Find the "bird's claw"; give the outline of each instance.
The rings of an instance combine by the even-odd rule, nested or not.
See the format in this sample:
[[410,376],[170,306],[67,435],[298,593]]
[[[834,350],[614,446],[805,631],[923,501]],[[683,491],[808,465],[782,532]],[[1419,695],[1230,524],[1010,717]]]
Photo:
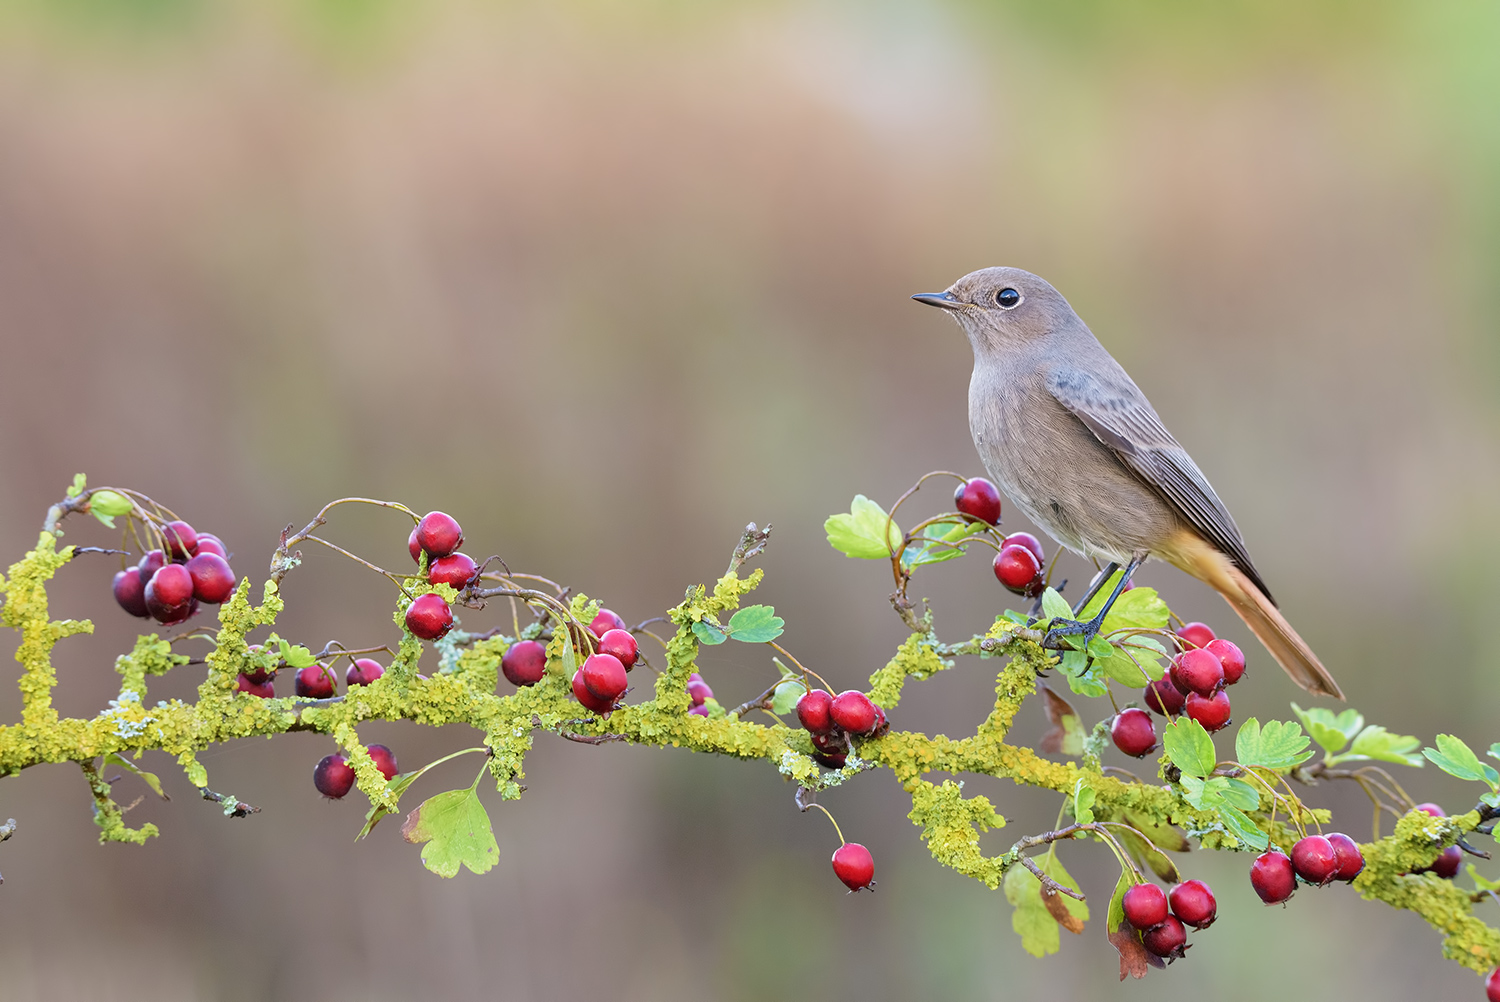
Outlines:
[[1062,637],[1082,636],[1083,642],[1078,649],[1086,648],[1099,632],[1102,624],[1102,616],[1088,621],[1083,621],[1055,618],[1043,638],[1041,646],[1046,649],[1057,650],[1075,649],[1071,645],[1064,643]]

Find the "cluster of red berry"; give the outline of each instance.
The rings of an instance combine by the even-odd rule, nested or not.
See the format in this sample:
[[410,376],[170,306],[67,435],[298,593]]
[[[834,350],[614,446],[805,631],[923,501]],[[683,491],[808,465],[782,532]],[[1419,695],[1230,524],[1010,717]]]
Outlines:
[[815,761],[828,768],[842,768],[850,749],[849,736],[869,737],[883,734],[890,728],[884,711],[859,690],[847,690],[835,696],[823,689],[811,689],[797,700],[795,710],[800,723],[809,732]]
[[[1033,598],[1045,589],[1045,553],[1039,540],[1030,533],[1018,532],[1006,536],[993,562],[993,570],[1000,583],[1014,593]],[[954,492],[954,505],[959,513],[993,526],[999,523],[1001,512],[1001,499],[995,484],[984,478],[976,477],[962,482]]]
[[1201,930],[1211,925],[1216,917],[1216,900],[1209,886],[1201,880],[1189,880],[1174,885],[1169,894],[1153,883],[1138,883],[1127,890],[1122,899],[1123,914],[1127,921],[1142,934],[1142,943],[1150,953],[1170,961],[1182,957],[1188,947],[1185,925]]
[[[1176,631],[1179,653],[1172,659],[1169,671],[1143,690],[1144,703],[1153,711],[1169,718],[1184,713],[1212,733],[1230,723],[1231,707],[1224,687],[1237,683],[1245,673],[1245,657],[1240,648],[1229,640],[1216,638],[1208,625],[1193,622]],[[1139,708],[1129,708],[1117,714],[1111,726],[1111,736],[1116,746],[1127,755],[1141,758],[1157,748],[1157,736],[1151,716]]]
[[[319,793],[330,799],[340,799],[349,793],[355,784],[356,774],[343,755],[335,753],[326,756],[317,763],[314,772],[314,784]],[[368,747],[368,754],[387,781],[399,773],[395,754],[385,745],[373,744]]]
[[227,559],[227,551],[221,540],[213,534],[196,532],[188,523],[178,520],[162,525],[163,548],[148,551],[135,567],[125,567],[113,577],[113,596],[127,613],[140,618],[153,618],[163,625],[173,625],[185,621],[198,611],[199,603],[220,604],[232,595],[237,581]]
[[601,608],[590,624],[590,630],[597,639],[597,652],[587,657],[572,679],[572,686],[575,697],[585,708],[602,715],[610,713],[628,688],[627,673],[638,659],[638,645],[633,635],[627,630],[624,620],[611,610]]
[[1295,843],[1290,856],[1274,849],[1259,855],[1251,866],[1251,883],[1256,892],[1266,904],[1275,904],[1286,901],[1296,890],[1297,879],[1316,886],[1323,886],[1334,881],[1352,881],[1363,870],[1364,860],[1357,844],[1345,834],[1335,833],[1328,836],[1308,835]]
[[[479,576],[479,568],[471,558],[457,551],[464,541],[462,529],[455,519],[446,513],[435,511],[424,516],[413,529],[408,539],[408,550],[413,560],[419,562],[424,551],[428,557],[428,581],[433,584],[447,584],[461,591]],[[428,641],[440,639],[450,631],[453,625],[452,609],[440,594],[428,593],[415,598],[407,610],[404,622],[413,635]]]

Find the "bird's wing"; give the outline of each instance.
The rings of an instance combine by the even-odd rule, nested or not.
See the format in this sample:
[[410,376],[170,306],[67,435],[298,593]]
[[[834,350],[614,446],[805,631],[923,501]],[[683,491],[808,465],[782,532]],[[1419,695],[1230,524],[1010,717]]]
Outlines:
[[1194,461],[1170,434],[1139,389],[1120,371],[1120,379],[1107,381],[1078,369],[1058,367],[1047,374],[1047,387],[1055,399],[1083,423],[1099,441],[1111,449],[1130,470],[1167,501],[1180,516],[1236,564],[1269,600],[1271,596],[1253,565],[1234,520]]

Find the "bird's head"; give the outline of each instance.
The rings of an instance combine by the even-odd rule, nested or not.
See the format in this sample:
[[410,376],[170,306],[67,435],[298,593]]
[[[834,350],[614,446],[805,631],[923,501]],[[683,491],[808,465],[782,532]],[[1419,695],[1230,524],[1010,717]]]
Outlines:
[[1021,269],[1009,267],[991,267],[968,273],[942,293],[914,295],[913,300],[949,311],[966,332],[977,354],[1003,353],[1040,341],[1055,330],[1067,326],[1076,316],[1064,297],[1045,280]]

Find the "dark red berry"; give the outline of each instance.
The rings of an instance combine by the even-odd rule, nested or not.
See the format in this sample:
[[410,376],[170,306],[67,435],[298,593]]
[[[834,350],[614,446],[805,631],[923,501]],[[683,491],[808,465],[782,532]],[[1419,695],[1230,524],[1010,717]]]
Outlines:
[[1011,592],[1032,598],[1042,590],[1041,564],[1030,549],[1017,544],[1006,544],[994,558],[993,570],[997,579]]
[[584,681],[584,669],[580,668],[575,673],[572,680],[572,687],[574,695],[585,708],[602,715],[611,712],[614,707],[613,701],[608,701],[601,699],[590,692]]
[[409,536],[408,545],[409,553],[414,562],[420,563],[422,548],[418,538],[418,532],[415,525]]
[[622,618],[609,609],[601,608],[594,618],[590,621],[590,629],[597,638],[601,638],[608,631],[614,629],[626,629],[626,623]]
[[1021,545],[1028,549],[1035,557],[1039,566],[1046,563],[1045,553],[1039,538],[1027,532],[1016,532],[1008,535],[1005,539],[1005,545]]
[[699,704],[690,707],[688,713],[691,715],[696,715],[704,717],[709,717],[711,712],[706,705]]
[[112,587],[115,600],[128,614],[141,618],[147,618],[149,614],[144,597],[144,585],[141,581],[139,571],[133,567],[117,572],[114,577]]
[[161,624],[170,625],[187,620],[194,610],[193,581],[185,566],[178,564],[168,564],[155,572],[144,588],[143,596],[148,612]]
[[1194,649],[1179,653],[1171,660],[1170,675],[1173,684],[1185,694],[1196,693],[1204,697],[1211,696],[1224,685],[1224,667],[1215,655],[1205,650]]
[[1334,848],[1327,838],[1320,835],[1310,835],[1301,839],[1293,846],[1291,856],[1293,866],[1298,876],[1308,883],[1322,886],[1334,879],[1338,869],[1338,860]]
[[832,863],[835,874],[853,892],[872,886],[873,881],[874,867],[872,855],[866,847],[857,843],[845,843],[833,854]]
[[1440,818],[1446,816],[1445,811],[1440,806],[1430,802],[1417,804],[1412,810],[1423,812],[1431,816]]
[[1334,879],[1351,882],[1364,868],[1364,860],[1357,844],[1348,836],[1342,833],[1332,833],[1326,837],[1334,849],[1337,863]]
[[843,768],[849,748],[848,736],[843,732],[836,729],[828,733],[810,732],[810,740],[814,750],[813,758],[820,764],[830,768]]
[[1111,725],[1111,736],[1118,749],[1128,755],[1139,758],[1145,756],[1157,747],[1157,740],[1150,714],[1138,708],[1127,708],[1116,715]]
[[795,710],[800,723],[808,731],[815,734],[826,734],[832,731],[835,726],[831,716],[831,709],[833,698],[827,691],[820,689],[809,690],[797,700]]
[[1169,915],[1163,923],[1143,933],[1141,942],[1149,952],[1164,959],[1176,959],[1182,957],[1186,948],[1186,933],[1182,922]]
[[1174,886],[1169,893],[1169,901],[1173,914],[1185,924],[1200,929],[1208,928],[1216,918],[1216,900],[1209,886],[1201,880],[1189,880]]
[[1172,682],[1169,675],[1166,675],[1146,687],[1143,694],[1146,705],[1152,710],[1164,716],[1180,714],[1184,709],[1185,697]]
[[460,590],[466,587],[477,577],[479,570],[475,562],[466,554],[459,552],[435,559],[429,566],[428,579],[431,584],[447,584]]
[[694,706],[701,706],[705,704],[706,700],[713,697],[713,690],[701,678],[697,680],[690,680],[686,686],[686,690]]
[[331,698],[335,693],[335,680],[331,669],[319,662],[299,669],[295,677],[295,694],[299,697],[317,699]]
[[1207,699],[1195,692],[1188,694],[1185,700],[1184,711],[1187,716],[1201,724],[1206,730],[1212,733],[1222,728],[1231,722],[1231,705],[1226,693],[1220,690]]
[[435,510],[424,516],[417,525],[415,530],[418,546],[432,558],[441,558],[453,553],[462,545],[464,538],[460,525],[449,515]]
[[994,484],[984,478],[973,478],[960,485],[955,491],[954,502],[957,511],[993,526],[999,522],[1001,513],[1001,498]]
[[1257,857],[1252,865],[1250,876],[1252,885],[1258,895],[1268,905],[1283,902],[1293,895],[1296,888],[1295,872],[1290,858],[1278,850],[1271,850]]
[[1168,918],[1168,897],[1159,886],[1151,883],[1138,883],[1127,889],[1123,897],[1122,904],[1125,918],[1136,928],[1143,931],[1156,927]]
[[396,757],[388,747],[381,744],[373,744],[368,747],[368,752],[377,768],[388,781],[399,773]]
[[1245,672],[1245,657],[1241,649],[1232,642],[1224,639],[1214,639],[1204,649],[1214,655],[1220,660],[1223,670],[1223,685],[1228,686],[1238,682]]
[[536,640],[522,640],[510,646],[502,658],[501,668],[507,680],[518,686],[533,686],[544,677],[546,666],[546,648]]
[[439,639],[448,633],[453,625],[453,615],[450,607],[443,597],[435,593],[427,593],[417,597],[408,608],[405,617],[406,628],[414,635],[422,639],[431,641]]
[[242,671],[237,677],[236,691],[243,692],[261,698],[273,698],[275,694],[272,676],[267,676],[262,680],[257,680]]
[[168,563],[163,552],[159,550],[152,550],[143,555],[137,566],[141,582],[143,587],[150,581],[155,572]]
[[586,659],[581,670],[585,686],[596,699],[611,705],[624,693],[629,684],[624,667],[618,658],[608,654],[595,654]]
[[374,660],[367,658],[361,658],[353,661],[346,672],[346,684],[352,686],[369,685],[381,677],[384,673],[384,667]]
[[189,560],[185,566],[192,580],[194,598],[209,604],[220,604],[233,593],[236,581],[232,569],[224,558],[214,553],[200,552]]
[[1486,995],[1488,1002],[1500,1002],[1500,967],[1490,972],[1485,981]]
[[1176,635],[1188,643],[1181,646],[1186,649],[1203,648],[1216,638],[1213,630],[1205,624],[1200,622],[1191,622],[1176,631]]
[[174,560],[185,560],[195,554],[198,548],[197,534],[189,524],[180,520],[168,523],[162,529],[165,540],[165,546]]
[[873,732],[878,722],[874,705],[864,693],[857,690],[847,690],[834,697],[830,709],[830,715],[834,724],[851,734],[865,735]]
[[342,754],[329,754],[319,761],[314,769],[314,785],[321,794],[331,799],[339,799],[348,794],[355,784],[355,774]]
[[628,671],[636,662],[638,655],[638,646],[634,637],[626,630],[617,628],[606,631],[599,639],[598,649],[600,653],[609,654],[617,658]]
[[1444,879],[1454,879],[1459,871],[1463,858],[1463,851],[1455,845],[1446,848],[1428,869],[1431,872]]
[[209,533],[199,533],[197,537],[198,546],[197,553],[213,553],[228,560],[229,556],[227,548],[217,536]]

